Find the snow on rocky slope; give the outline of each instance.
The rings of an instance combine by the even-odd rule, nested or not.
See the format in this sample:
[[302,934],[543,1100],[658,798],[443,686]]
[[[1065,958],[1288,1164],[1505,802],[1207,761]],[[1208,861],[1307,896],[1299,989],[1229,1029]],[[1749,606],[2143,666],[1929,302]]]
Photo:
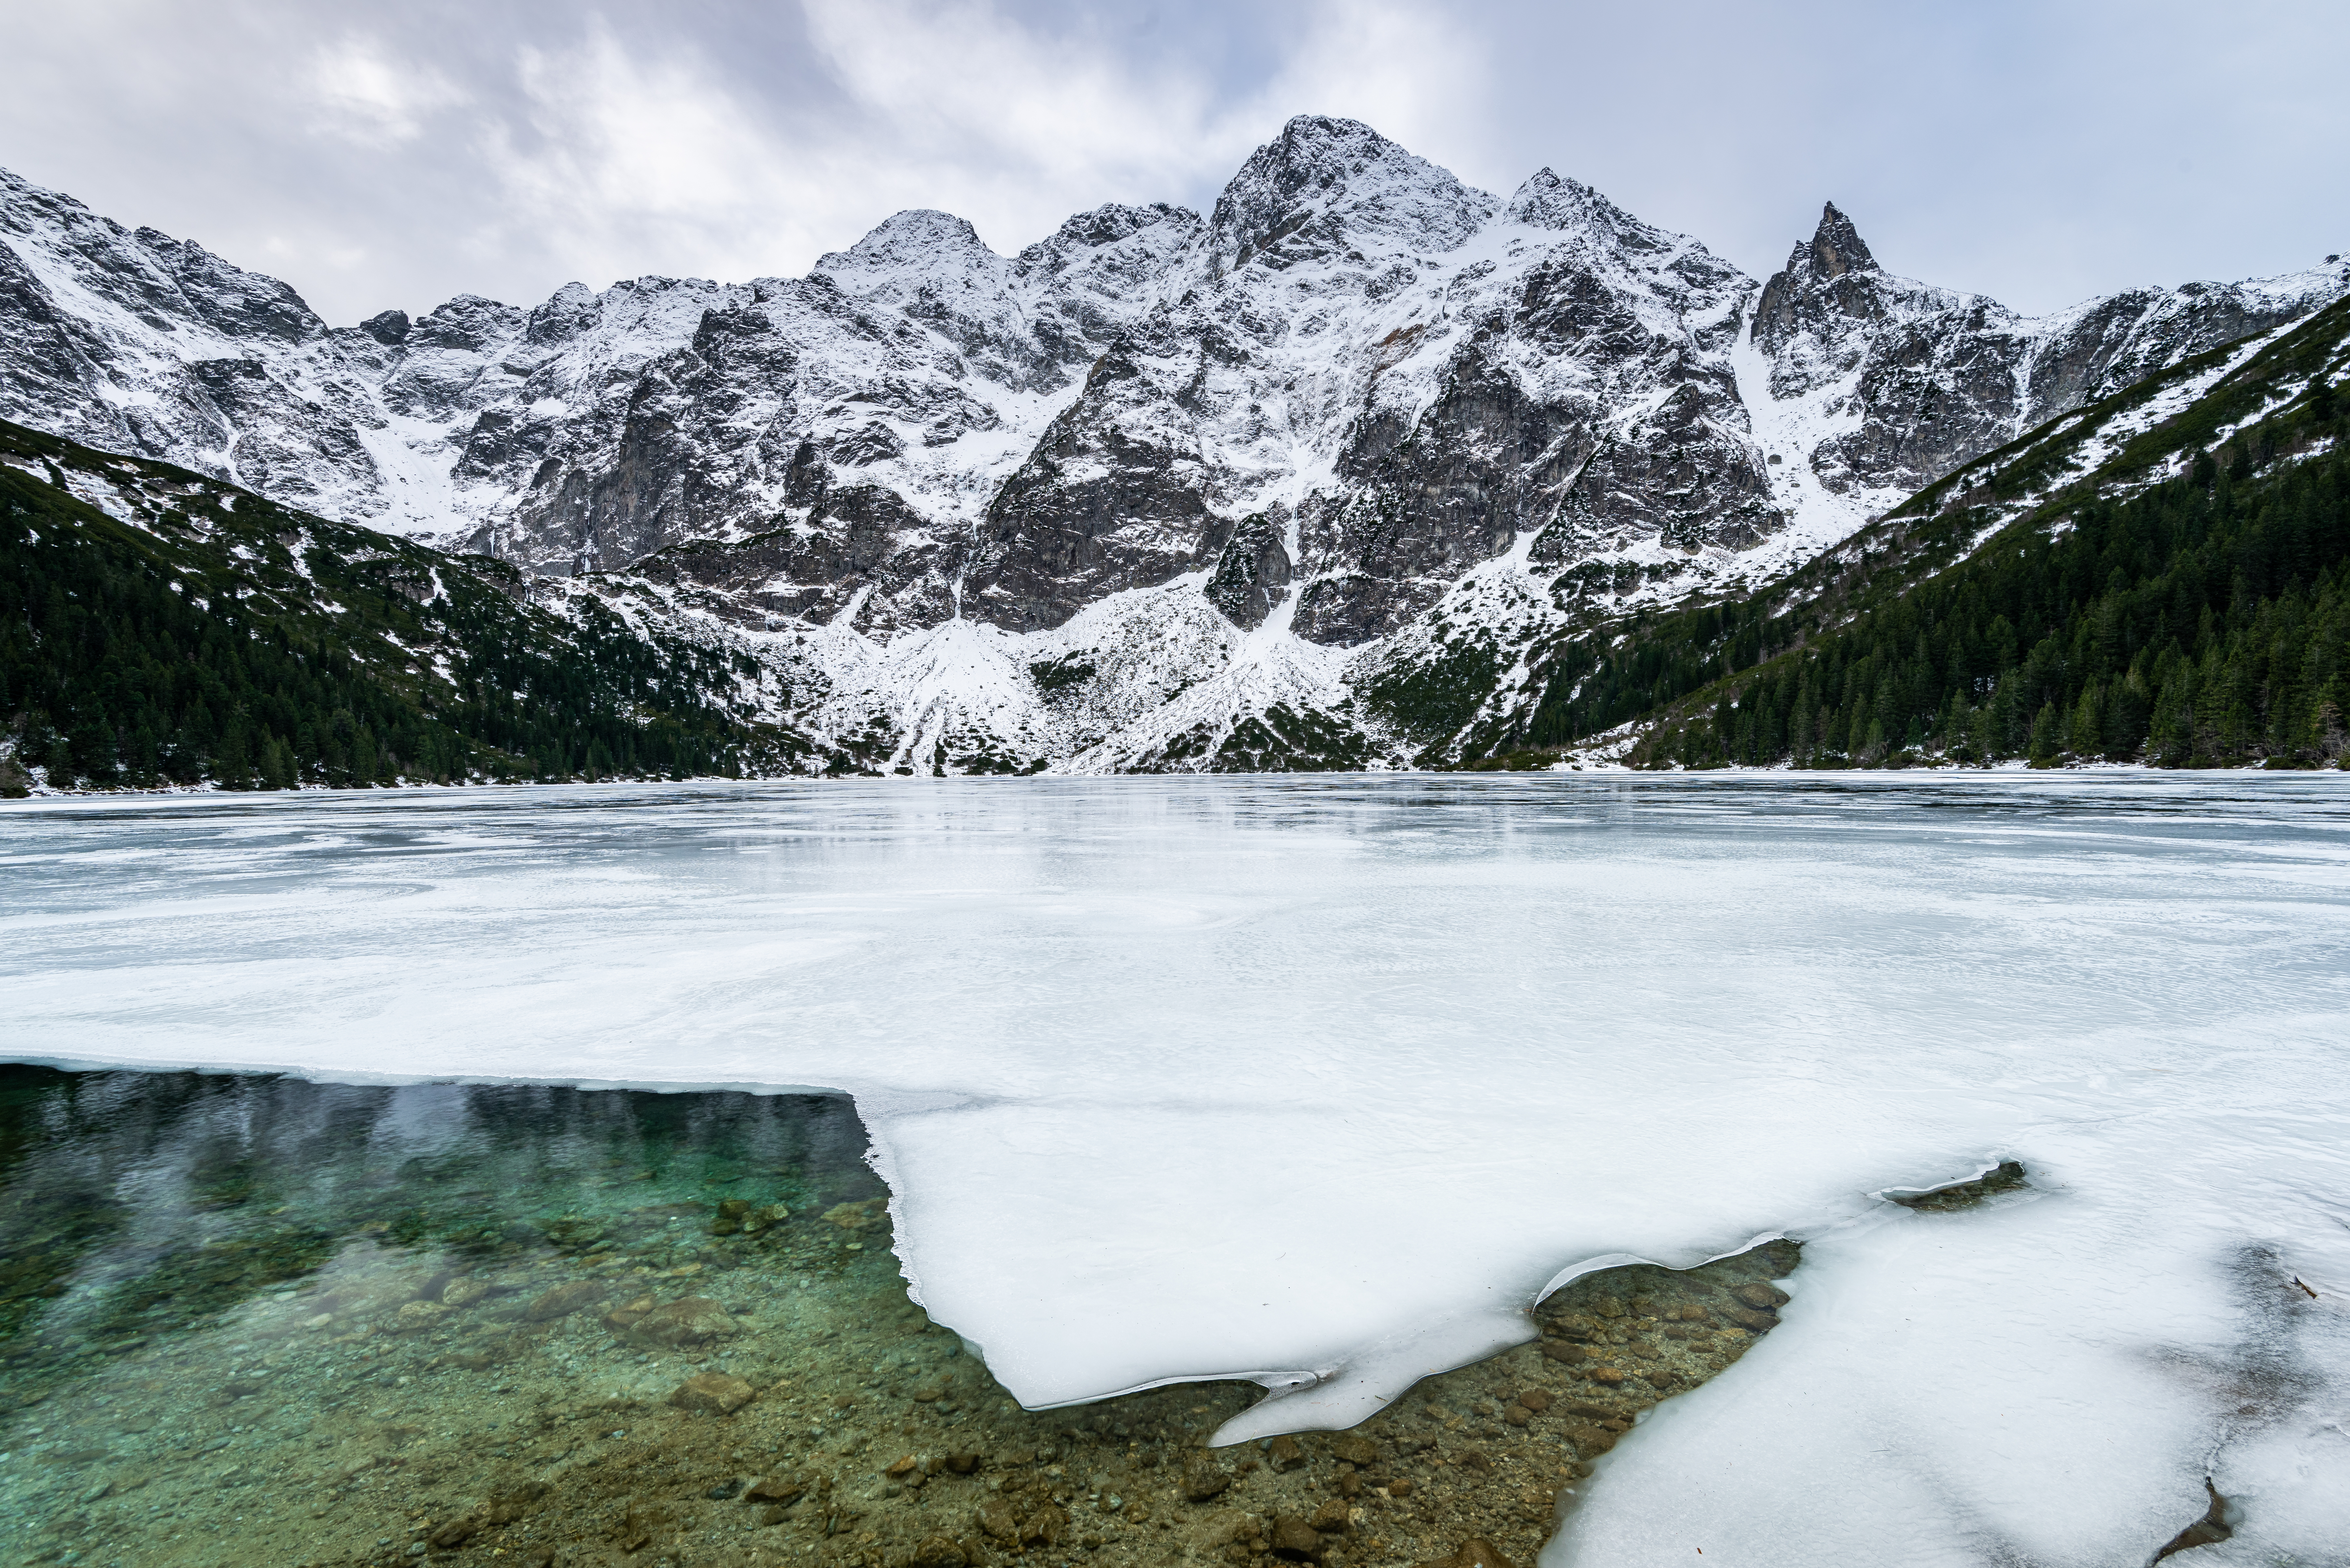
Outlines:
[[901,213],[801,279],[621,281],[598,294],[574,284],[529,310],[474,297],[329,328],[286,286],[0,171],[0,415],[115,451],[167,458],[331,517],[508,558],[537,576],[554,601],[584,592],[761,652],[775,665],[794,717],[904,770],[1361,765],[1459,746],[1470,715],[1503,727],[1530,688],[1529,649],[1625,605],[1757,581],[1835,543],[1941,472],[2144,373],[2303,314],[2350,288],[2340,265],[2256,283],[2133,290],[2041,319],[1885,273],[1835,208],[1767,284],[1545,170],[1504,199],[1474,190],[1357,122],[1302,117],[1249,159],[1207,217],[1170,205],[1100,207],[1008,258],[949,213]]

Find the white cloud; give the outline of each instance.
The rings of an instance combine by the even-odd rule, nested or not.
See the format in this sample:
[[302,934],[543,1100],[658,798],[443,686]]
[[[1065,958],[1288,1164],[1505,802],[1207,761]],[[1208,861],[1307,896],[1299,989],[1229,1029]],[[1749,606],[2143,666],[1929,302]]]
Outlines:
[[1753,270],[1773,267],[1829,194],[1854,213],[1887,265],[2037,309],[2135,282],[2280,270],[2344,248],[2339,206],[2310,196],[2342,186],[2350,105],[2334,78],[2348,23],[2324,0],[2253,0],[2250,22],[2209,49],[2169,48],[2199,24],[2189,0],[2087,0],[2067,10],[2001,0],[1966,8],[1870,8],[1850,0],[1690,0],[1669,8],[1576,0],[1196,0],[1099,6],[1045,0],[699,0],[691,6],[588,8],[576,0],[232,1],[78,0],[10,14],[11,93],[0,96],[0,161],[133,223],[151,223],[285,276],[336,321],[477,290],[526,304],[570,276],[595,284],[649,271],[732,277],[798,272],[903,206],[946,207],[1008,252],[1105,201],[1209,202],[1244,156],[1296,112],[1349,114],[1496,192],[1544,163],[1597,183],[1636,213],[1691,233]]
[[570,48],[525,47],[515,64],[519,111],[511,120],[484,123],[478,137],[483,162],[501,191],[495,216],[471,244],[486,259],[525,243],[594,286],[650,270],[734,279],[791,269],[812,253],[811,219],[820,223],[827,199],[806,158],[754,106],[739,101],[689,47],[658,54],[629,49],[605,27],[592,25],[585,39]]
[[350,36],[315,51],[306,77],[321,128],[367,147],[388,149],[417,139],[432,112],[463,102],[463,95],[444,78],[429,67],[397,58],[373,39]]
[[812,38],[850,98],[867,118],[858,138],[884,159],[920,156],[989,183],[1034,183],[1058,192],[1132,188],[1179,189],[1189,182],[1201,158],[1228,158],[1239,131],[1215,115],[1209,83],[1179,71],[1153,70],[1094,43],[1037,36],[982,3],[920,4],[913,0],[803,0]]
[[[222,239],[249,262],[285,273],[338,320],[396,298],[417,309],[460,287],[529,304],[569,277],[598,286],[645,272],[740,279],[801,273],[899,209],[939,206],[968,218],[1005,254],[1047,234],[1071,213],[1110,202],[1208,202],[1247,154],[1296,112],[1351,113],[1440,161],[1481,149],[1482,63],[1475,44],[1408,0],[1310,5],[1267,32],[1247,80],[1219,74],[1230,62],[1151,47],[1133,35],[1026,22],[988,0],[800,0],[802,27],[773,26],[759,36],[764,56],[727,55],[724,32],[642,26],[625,15],[484,33],[458,50],[437,30],[338,26],[292,41],[290,69],[271,86],[315,134],[318,180],[281,188]],[[247,94],[256,124],[267,123],[269,102]]]
[[1041,35],[977,0],[802,0],[812,38],[856,109],[854,135],[831,151],[836,163],[860,189],[905,191],[919,202],[953,207],[1003,250],[1044,234],[1068,214],[1110,201],[1208,200],[1250,152],[1297,112],[1358,117],[1424,154],[1482,153],[1491,140],[1485,57],[1471,34],[1402,0],[1315,4],[1289,37],[1285,57],[1259,88],[1236,94],[1195,69],[1099,36]]
[[1220,181],[1278,120],[1256,104],[1219,109],[1207,81],[1176,69],[1142,69],[1110,48],[1041,36],[981,4],[920,5],[911,0],[806,0],[810,43],[840,97],[817,108],[743,99],[715,64],[689,47],[632,48],[600,25],[570,48],[527,47],[515,65],[523,112],[511,122],[485,122],[479,134],[484,161],[504,189],[503,215],[471,242],[485,259],[527,236],[593,284],[647,268],[731,278],[802,271],[903,207],[942,206],[970,219],[999,250],[1010,252],[1048,233],[1071,213],[1115,200],[1182,199],[1209,179]]
[[503,149],[502,173],[544,208],[704,222],[724,219],[754,203],[772,188],[776,154],[756,120],[698,70],[690,55],[651,59],[632,57],[600,26],[577,49],[557,53],[528,47],[520,56],[516,73],[535,135],[526,151],[510,140]]

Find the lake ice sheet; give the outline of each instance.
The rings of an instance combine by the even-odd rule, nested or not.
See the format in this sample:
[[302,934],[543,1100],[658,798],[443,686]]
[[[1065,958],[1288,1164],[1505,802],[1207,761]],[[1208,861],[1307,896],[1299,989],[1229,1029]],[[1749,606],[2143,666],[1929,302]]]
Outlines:
[[[1286,1388],[1222,1436],[1350,1424],[1429,1372],[1530,1335],[1521,1309],[1560,1278],[1634,1257],[1684,1266],[1783,1231],[1808,1243],[1784,1325],[1721,1378],[1659,1407],[1607,1459],[1545,1562],[2140,1563],[2203,1510],[2205,1475],[2239,1503],[2238,1532],[2200,1562],[2350,1563],[2350,789],[2333,777],[1534,778],[1013,781],[505,790],[20,805],[0,813],[0,1045],[16,1060],[276,1068],[331,1077],[522,1077],[588,1084],[836,1087],[855,1094],[898,1199],[903,1262],[920,1296],[1029,1404],[1080,1400],[1168,1379],[1242,1374]],[[2002,1157],[2025,1162],[2032,1191],[1960,1215],[1911,1213],[1872,1195],[1967,1177]]]

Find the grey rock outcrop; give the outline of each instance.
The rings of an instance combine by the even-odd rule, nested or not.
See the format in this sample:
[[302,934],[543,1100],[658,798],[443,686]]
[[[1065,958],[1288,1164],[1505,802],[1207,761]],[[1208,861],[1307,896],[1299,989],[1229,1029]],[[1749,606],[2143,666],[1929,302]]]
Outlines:
[[1293,504],[1302,528],[1295,631],[1310,640],[1348,646],[1378,637],[1430,604],[1462,573],[1536,533],[1550,560],[1642,534],[1669,537],[1677,549],[1752,542],[1777,525],[1762,457],[1750,441],[1730,358],[1750,280],[1692,241],[1639,223],[1586,187],[1543,171],[1506,202],[1488,196],[1353,122],[1301,119],[1249,161],[1218,202],[1205,237],[1206,266],[1106,357],[997,501],[984,545],[985,586],[965,598],[972,611],[1019,630],[1051,626],[1103,592],[1164,580],[1210,563],[1220,519]]

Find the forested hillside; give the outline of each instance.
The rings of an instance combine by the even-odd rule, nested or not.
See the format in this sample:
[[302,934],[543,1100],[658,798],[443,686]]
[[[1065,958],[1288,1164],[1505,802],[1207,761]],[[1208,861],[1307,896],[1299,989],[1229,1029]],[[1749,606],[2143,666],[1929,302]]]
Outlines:
[[[1548,695],[1524,737],[1534,747],[1574,743],[1635,721],[1630,761],[1648,765],[1901,766],[1916,761],[2139,760],[2163,766],[2321,766],[2340,761],[2350,696],[2350,464],[2345,463],[2345,400],[2339,392],[2350,309],[2339,304],[2251,357],[2221,349],[2051,426],[1950,475],[1838,551],[1749,598],[1644,619],[1557,650]],[[2227,372],[2175,412],[2162,400],[2218,368]]]
[[2313,765],[2340,758],[2350,684],[2350,469],[2336,456],[2254,482],[2178,480],[2123,504],[2084,506],[2061,537],[2024,539],[1921,587],[1895,606],[1721,688],[1711,702],[1663,727],[1638,748],[1642,760],[1863,765],[1939,754],[1955,761],[2144,760],[2162,766]]
[[486,557],[455,556],[278,507],[255,495],[164,463],[115,457],[0,422],[0,787],[21,794],[34,768],[56,786],[147,786],[212,780],[228,788],[702,774],[769,770],[804,749],[793,735],[738,720],[728,699],[754,661],[631,626],[588,598],[563,617],[527,603],[514,568]]

